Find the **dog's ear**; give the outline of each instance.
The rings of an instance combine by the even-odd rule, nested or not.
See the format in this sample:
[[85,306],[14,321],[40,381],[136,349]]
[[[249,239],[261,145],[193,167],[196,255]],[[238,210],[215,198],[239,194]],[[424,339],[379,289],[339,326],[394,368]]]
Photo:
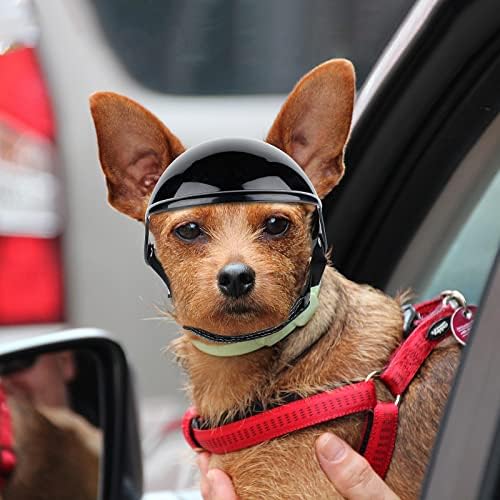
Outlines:
[[90,97],[90,107],[96,130],[101,165],[106,178],[108,190],[108,200],[113,207],[131,217],[143,221],[149,197],[157,181],[170,162],[182,153],[185,149],[177,137],[150,112],[129,98],[110,92],[97,92]]
[[344,149],[349,135],[355,94],[355,75],[353,66],[349,61],[342,59],[333,59],[318,66],[303,77],[297,84],[284,104],[273,124],[266,140],[291,156],[304,170],[312,182],[320,198],[326,196],[340,180],[344,172]]

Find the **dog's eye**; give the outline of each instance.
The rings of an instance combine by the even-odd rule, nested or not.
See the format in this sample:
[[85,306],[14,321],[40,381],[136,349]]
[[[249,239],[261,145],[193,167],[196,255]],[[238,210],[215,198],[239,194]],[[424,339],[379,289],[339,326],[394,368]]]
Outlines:
[[274,236],[281,235],[285,233],[289,226],[289,222],[286,218],[277,216],[272,216],[265,221],[264,231],[269,234]]
[[179,226],[175,229],[175,233],[182,239],[187,240],[193,240],[200,236],[202,232],[198,224],[193,222],[188,222],[190,223],[183,224]]

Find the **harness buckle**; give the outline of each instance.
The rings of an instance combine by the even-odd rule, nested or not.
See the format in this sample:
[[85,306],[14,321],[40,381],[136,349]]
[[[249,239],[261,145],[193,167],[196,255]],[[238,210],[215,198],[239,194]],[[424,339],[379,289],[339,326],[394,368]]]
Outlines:
[[[368,382],[381,374],[381,370],[377,370],[370,372],[367,376],[364,381],[367,382]],[[394,403],[398,408],[401,400],[401,394],[399,394],[395,396]]]

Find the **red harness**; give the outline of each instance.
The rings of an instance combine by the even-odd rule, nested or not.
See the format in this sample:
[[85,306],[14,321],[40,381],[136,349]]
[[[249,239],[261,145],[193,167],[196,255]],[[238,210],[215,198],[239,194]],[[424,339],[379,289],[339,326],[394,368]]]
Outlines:
[[16,457],[13,446],[13,434],[11,416],[6,400],[4,389],[2,384],[0,384],[0,491],[3,491],[16,465]]
[[379,372],[373,372],[364,381],[354,383],[289,403],[215,428],[203,429],[200,425],[201,420],[196,410],[191,408],[185,413],[182,426],[185,439],[194,450],[221,454],[233,452],[303,429],[353,414],[365,413],[372,418],[367,419],[365,434],[361,451],[377,473],[384,478],[391,462],[398,429],[398,405],[409,385],[433,349],[452,332],[456,336],[455,329],[460,328],[463,339],[464,327],[469,332],[475,310],[474,306],[456,307],[455,297],[440,297],[417,305],[413,310],[415,318],[412,322],[413,330],[409,336],[394,352],[387,366],[378,377],[387,387],[395,399],[389,403],[377,400],[374,378]]

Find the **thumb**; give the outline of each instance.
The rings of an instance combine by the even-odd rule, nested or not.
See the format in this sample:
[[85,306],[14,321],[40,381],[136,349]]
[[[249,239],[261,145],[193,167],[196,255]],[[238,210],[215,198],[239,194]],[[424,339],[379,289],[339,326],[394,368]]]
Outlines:
[[353,450],[350,446],[338,437],[330,433],[325,433],[316,441],[316,454],[322,469],[340,494],[348,500],[367,500],[375,498],[382,500],[399,500],[398,496],[390,489],[371,467],[366,459]]
[[207,478],[209,486],[209,493],[206,500],[238,500],[229,476],[219,469],[212,469],[208,471]]

